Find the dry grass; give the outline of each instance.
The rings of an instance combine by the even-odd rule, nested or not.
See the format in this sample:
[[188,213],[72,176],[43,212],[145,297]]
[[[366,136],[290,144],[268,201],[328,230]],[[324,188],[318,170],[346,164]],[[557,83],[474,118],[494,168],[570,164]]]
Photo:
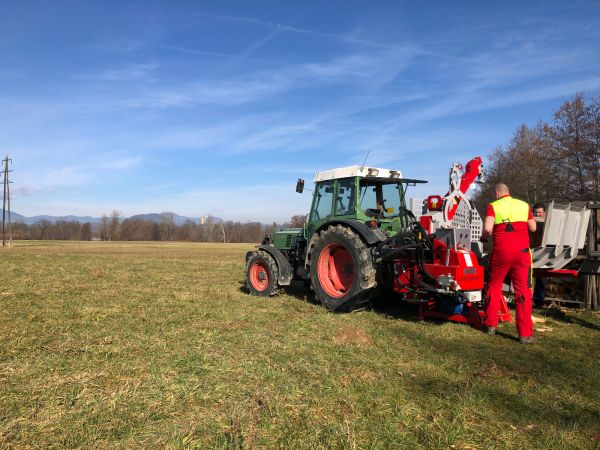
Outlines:
[[242,290],[244,255],[249,245],[121,243],[25,243],[2,251],[2,281],[0,288],[0,448],[56,447],[239,448],[274,447],[323,448],[597,448],[600,439],[599,318],[595,314],[553,311],[542,318],[539,342],[527,347],[514,342],[514,326],[504,325],[505,336],[490,337],[456,324],[416,323],[412,309],[384,306],[376,310],[344,315],[331,314],[308,300],[299,286],[273,299],[252,298]]

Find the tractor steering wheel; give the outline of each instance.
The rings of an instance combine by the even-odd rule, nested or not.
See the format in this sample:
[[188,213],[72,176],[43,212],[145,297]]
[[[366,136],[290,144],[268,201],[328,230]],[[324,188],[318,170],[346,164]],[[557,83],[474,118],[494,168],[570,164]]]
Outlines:
[[381,211],[377,209],[371,208],[369,208],[365,210],[365,214],[366,216],[374,218],[379,219],[384,217],[384,213]]

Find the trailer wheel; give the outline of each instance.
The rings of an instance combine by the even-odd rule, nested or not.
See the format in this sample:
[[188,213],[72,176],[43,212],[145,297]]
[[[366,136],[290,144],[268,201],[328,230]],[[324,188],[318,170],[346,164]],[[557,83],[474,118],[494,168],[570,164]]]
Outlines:
[[246,266],[246,286],[251,294],[259,296],[271,296],[276,294],[278,290],[278,269],[275,261],[271,255],[263,251],[258,251],[253,253],[247,261]]
[[370,300],[369,296],[376,283],[373,262],[369,249],[356,233],[349,228],[338,225],[331,226],[319,234],[314,243],[311,254],[311,281],[316,296],[327,309],[338,312],[345,312],[364,307]]

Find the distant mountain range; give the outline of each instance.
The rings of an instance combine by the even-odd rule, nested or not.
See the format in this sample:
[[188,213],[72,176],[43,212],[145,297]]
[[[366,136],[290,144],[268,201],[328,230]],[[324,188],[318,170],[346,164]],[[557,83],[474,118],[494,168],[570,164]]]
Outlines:
[[[46,220],[53,223],[60,221],[73,221],[81,223],[89,222],[94,225],[100,224],[102,219],[100,217],[82,216],[69,215],[67,216],[60,216],[40,215],[28,217],[11,211],[11,220],[13,223],[20,222],[31,225],[42,220]],[[209,221],[213,223],[221,223],[224,219],[210,215],[205,215],[198,218],[193,218],[179,215],[173,213],[173,219],[176,225],[181,225],[188,221],[205,224]],[[152,221],[158,223],[162,222],[162,215],[159,213],[150,213],[148,214],[140,214],[129,217],[121,217],[121,221],[127,219]]]

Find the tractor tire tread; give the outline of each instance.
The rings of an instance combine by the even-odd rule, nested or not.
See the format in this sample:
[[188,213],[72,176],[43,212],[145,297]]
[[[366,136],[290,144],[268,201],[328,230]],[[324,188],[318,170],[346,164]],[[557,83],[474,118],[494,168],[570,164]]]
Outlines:
[[[245,278],[246,287],[250,293],[250,294],[260,296],[267,297],[276,295],[279,291],[278,279],[279,273],[277,264],[273,257],[268,253],[262,250],[253,251],[246,263]],[[263,261],[267,267],[269,274],[269,285],[264,291],[260,291],[254,288],[250,280],[250,268],[256,261]]]
[[[370,249],[364,241],[351,229],[342,225],[332,225],[318,233],[312,241],[309,249],[310,253],[311,277],[313,288],[317,297],[325,307],[331,311],[338,312],[348,312],[363,309],[369,306],[372,293],[376,285],[376,273]],[[358,265],[358,280],[357,284],[353,286],[349,296],[338,299],[329,297],[320,287],[314,286],[318,281],[316,262],[319,256],[314,254],[316,248],[318,251],[324,240],[328,238],[333,241],[346,240],[350,247],[354,249]]]

